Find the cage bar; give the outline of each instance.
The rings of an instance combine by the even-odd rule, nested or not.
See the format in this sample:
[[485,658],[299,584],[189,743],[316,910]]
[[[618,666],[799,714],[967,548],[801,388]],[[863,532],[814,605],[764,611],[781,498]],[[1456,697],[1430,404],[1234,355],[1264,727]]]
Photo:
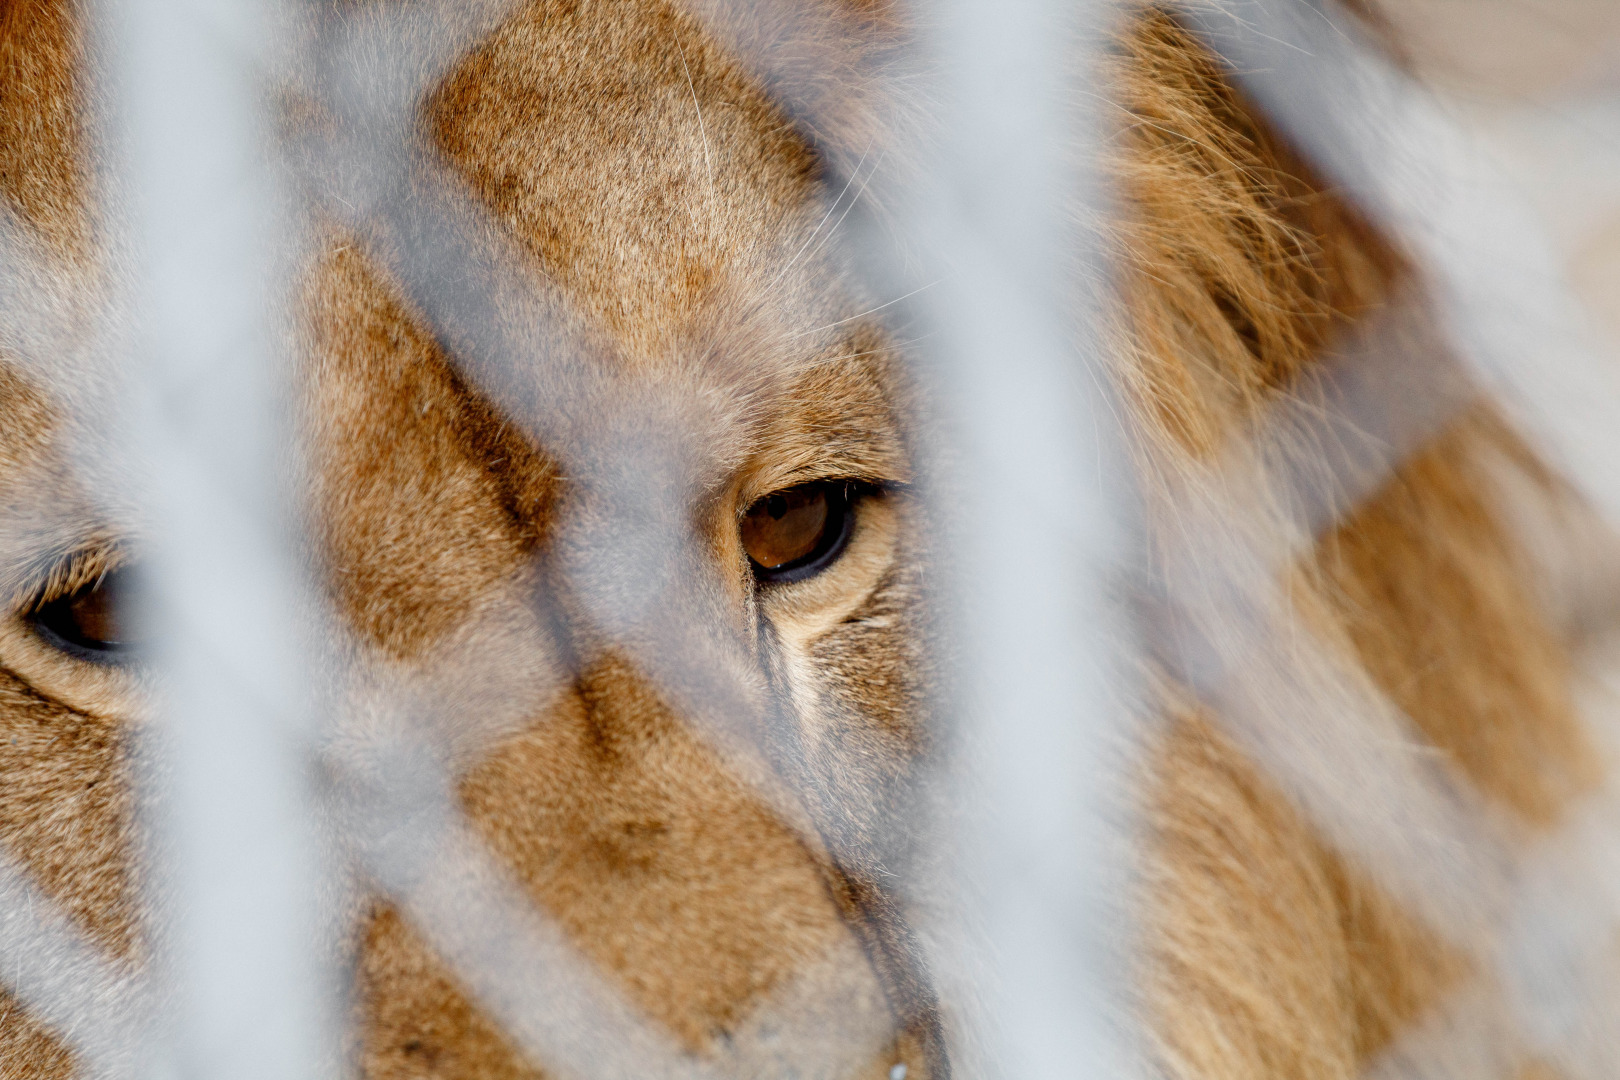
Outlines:
[[167,1016],[172,1043],[151,1065],[151,1075],[280,1079],[317,1076],[332,1065],[324,1044],[333,1010],[324,999],[319,969],[318,856],[307,751],[314,720],[305,691],[308,667],[297,629],[303,592],[285,465],[290,404],[282,326],[272,312],[280,293],[281,203],[268,133],[275,10],[261,0],[143,0],[106,5],[102,45],[110,53],[114,105],[124,126],[134,307],[141,313],[128,385],[136,453],[145,460],[150,618],[160,644],[156,660],[167,681],[160,703],[148,811],[157,832],[158,971],[172,981]]
[[941,483],[931,494],[953,525],[951,635],[961,655],[962,751],[973,806],[962,851],[969,929],[983,934],[989,949],[977,986],[987,1005],[987,1073],[1015,1077],[1129,1076],[1138,1068],[1125,1019],[1130,872],[1123,858],[1131,814],[1124,787],[1137,710],[1129,663],[1136,637],[1121,594],[1135,556],[1135,512],[1117,410],[1109,397],[1103,325],[1109,285],[1101,237],[1089,226],[1108,202],[1098,162],[1104,119],[1091,92],[1118,8],[1104,0],[1078,4],[1028,0],[994,5],[961,0],[923,12],[927,60],[937,65],[941,102],[940,156],[922,171],[938,178],[910,223],[913,243],[934,257],[938,281],[918,295],[925,337],[925,374],[940,393],[951,435],[950,461],[930,463]]

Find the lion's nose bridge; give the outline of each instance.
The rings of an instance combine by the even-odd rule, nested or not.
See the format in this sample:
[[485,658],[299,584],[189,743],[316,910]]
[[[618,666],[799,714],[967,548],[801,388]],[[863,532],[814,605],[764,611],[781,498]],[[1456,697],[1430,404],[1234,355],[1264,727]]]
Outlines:
[[[498,745],[459,782],[459,798],[470,823],[541,912],[557,922],[573,946],[654,1024],[693,1050],[709,1046],[718,1033],[744,1033],[759,1006],[823,968],[828,956],[850,956],[862,970],[865,964],[826,887],[821,865],[802,839],[661,690],[656,680],[620,650],[607,650],[583,661],[572,685],[555,696],[540,721]],[[868,973],[861,992],[871,999],[873,984]]]
[[697,726],[736,730],[757,726],[768,705],[765,680],[753,649],[753,628],[743,586],[741,554],[732,514],[714,478],[723,474],[710,455],[655,438],[649,443],[630,439],[608,446],[584,481],[576,481],[560,503],[543,559],[542,603],[551,608],[562,648],[572,656],[580,690],[589,700],[601,700],[606,687],[644,702],[655,701]]
[[603,767],[604,777],[621,763],[631,759],[663,730],[682,721],[659,694],[653,681],[637,669],[629,657],[620,652],[610,651],[595,659],[580,675],[573,687],[573,692],[584,719],[589,748]]
[[749,777],[748,784],[773,788],[768,801],[789,806],[799,801],[776,786],[780,781],[774,719],[778,709],[746,609],[716,554],[701,542],[678,543],[674,552],[659,551],[648,566],[622,569],[613,565],[622,554],[571,547],[566,528],[548,558],[544,601],[551,609],[555,652],[571,662],[572,680],[549,707],[550,713],[577,711],[587,718],[603,763],[640,750],[658,732],[679,731],[712,754],[716,771]]

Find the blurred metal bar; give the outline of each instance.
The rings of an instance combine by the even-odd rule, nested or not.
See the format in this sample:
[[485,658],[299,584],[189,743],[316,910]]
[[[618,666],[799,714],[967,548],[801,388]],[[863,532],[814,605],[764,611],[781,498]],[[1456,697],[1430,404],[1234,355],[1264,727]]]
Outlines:
[[1542,228],[1482,148],[1451,120],[1433,96],[1371,43],[1357,21],[1337,0],[1226,0],[1183,4],[1183,15],[1294,145],[1436,277],[1432,284],[1438,318],[1461,357],[1554,466],[1560,468],[1612,523],[1620,523],[1620,471],[1614,468],[1614,418],[1620,414],[1620,375],[1595,352],[1584,334],[1587,319],[1565,285]]
[[1445,341],[1423,289],[1408,286],[1349,330],[1331,353],[1324,355],[1189,476],[1166,477],[1155,541],[1154,574],[1144,606],[1147,647],[1163,670],[1212,708],[1227,734],[1330,842],[1365,866],[1380,885],[1448,936],[1479,936],[1505,903],[1501,835],[1490,828],[1472,789],[1459,789],[1400,710],[1301,613],[1288,581],[1322,536],[1388,482],[1402,464],[1480,400],[1480,392]]
[[961,660],[963,756],[972,798],[965,862],[972,890],[967,928],[986,936],[988,969],[977,990],[988,1006],[986,1073],[1029,1080],[1087,1075],[1126,1077],[1138,1069],[1126,1034],[1129,925],[1125,788],[1134,704],[1127,675],[1134,637],[1117,595],[1137,527],[1118,413],[1110,407],[1102,358],[1106,276],[1098,237],[1076,223],[1095,219],[1108,200],[1097,169],[1101,121],[1092,89],[1115,8],[1107,2],[952,0],[923,12],[925,51],[937,67],[943,119],[939,157],[911,228],[941,278],[917,304],[927,328],[925,372],[941,393],[954,446],[930,493],[954,527],[955,641]]
[[0,978],[6,989],[53,1029],[72,1051],[78,1068],[85,1078],[132,1076],[150,1044],[145,1034],[152,1018],[146,978],[126,964],[113,964],[100,954],[95,945],[32,879],[26,869],[0,852]]
[[269,0],[137,0],[107,5],[101,36],[115,70],[110,91],[121,114],[135,263],[133,306],[142,316],[129,385],[135,440],[150,477],[150,612],[167,691],[159,707],[156,827],[162,907],[158,968],[173,984],[171,1076],[296,1080],[321,1074],[325,1023],[336,1020],[322,1005],[316,954],[316,842],[306,770],[307,707],[296,617],[301,584],[288,493],[283,422],[291,404],[283,373],[282,329],[274,322],[278,194],[266,136],[273,9]]
[[[1620,470],[1615,469],[1614,419],[1620,415],[1620,377],[1586,340],[1584,314],[1566,288],[1544,231],[1506,179],[1428,92],[1366,39],[1355,19],[1333,0],[1225,0],[1220,4],[1187,3],[1183,14],[1296,146],[1416,259],[1436,300],[1436,323],[1478,383],[1543,456],[1612,525],[1620,524]],[[1606,967],[1620,898],[1613,879],[1613,785],[1553,835],[1500,861],[1509,891],[1493,901],[1493,961],[1506,1006],[1479,995],[1459,994],[1445,1009],[1449,1039],[1422,1025],[1396,1041],[1372,1075],[1425,1075],[1442,1062],[1455,1074],[1454,1046],[1484,1047],[1486,1034],[1507,1024],[1553,1067],[1574,1076],[1612,1073],[1617,1026],[1611,1014],[1620,985]],[[1367,866],[1381,874],[1401,853],[1365,851]],[[1448,930],[1458,922],[1456,907],[1429,916]],[[1477,884],[1459,878],[1457,889]]]

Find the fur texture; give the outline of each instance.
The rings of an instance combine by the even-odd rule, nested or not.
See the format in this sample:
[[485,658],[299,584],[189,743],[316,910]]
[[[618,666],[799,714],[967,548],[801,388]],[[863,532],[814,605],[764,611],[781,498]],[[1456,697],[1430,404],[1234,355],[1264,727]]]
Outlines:
[[[1247,438],[1250,422],[1360,319],[1390,300],[1408,273],[1396,251],[1271,134],[1192,36],[1166,15],[1150,13],[1122,36],[1117,79],[1129,119],[1115,160],[1130,212],[1122,230],[1121,261],[1134,348],[1122,376],[1139,408],[1148,473],[1211,482],[1201,466],[1229,441]],[[1151,982],[1166,1072],[1185,1077],[1355,1076],[1479,973],[1472,961],[1408,914],[1332,847],[1236,748],[1198,703],[1172,690],[1168,726],[1154,772],[1149,947],[1160,954]],[[1480,404],[1451,422],[1314,546],[1292,575],[1288,588],[1299,618],[1400,707],[1443,765],[1532,835],[1549,831],[1601,780],[1600,758],[1574,717],[1568,631],[1556,626],[1519,535],[1508,490],[1529,501],[1559,502],[1558,486],[1488,407]],[[1161,486],[1159,514],[1173,524],[1175,481]]]
[[[531,0],[453,66],[426,104],[422,138],[525,253],[526,267],[609,397],[673,418],[689,439],[645,508],[691,542],[681,560],[646,565],[688,583],[678,595],[724,627],[745,696],[770,722],[761,753],[803,793],[790,814],[693,718],[701,704],[647,648],[613,640],[611,572],[586,573],[595,545],[638,522],[605,482],[651,468],[637,459],[605,464],[501,411],[460,367],[383,250],[329,221],[303,278],[301,417],[309,451],[315,562],[336,619],[333,650],[355,660],[330,678],[346,716],[383,715],[374,686],[392,679],[438,702],[460,807],[501,868],[631,1005],[691,1055],[742,1055],[760,1075],[786,1074],[799,1053],[771,1012],[838,1005],[870,1045],[850,1075],[940,1077],[949,1069],[941,1012],[890,879],[916,854],[894,841],[919,814],[917,780],[939,749],[926,717],[925,518],[910,501],[911,403],[895,345],[822,229],[827,181],[818,150],[840,160],[848,147],[813,147],[744,62],[676,5],[656,0]],[[1109,155],[1125,207],[1116,225],[1124,330],[1116,371],[1133,413],[1154,525],[1173,532],[1180,492],[1212,483],[1211,463],[1412,273],[1396,250],[1273,135],[1196,41],[1165,13],[1145,8],[1121,28],[1111,76],[1124,119]],[[1225,732],[1211,705],[1165,679],[1164,722],[1144,770],[1144,1008],[1165,1074],[1207,1080],[1354,1076],[1488,975],[1481,957],[1422,923],[1314,826]],[[1603,776],[1573,707],[1571,646],[1541,560],[1524,551],[1517,500],[1562,506],[1563,492],[1487,406],[1454,420],[1290,569],[1290,597],[1327,649],[1401,708],[1436,758],[1528,837],[1547,834]],[[0,651],[0,843],[107,954],[139,963],[143,948],[126,746],[144,693],[136,677],[57,654],[27,627],[28,611],[125,559],[130,539],[91,514],[49,541],[22,539]],[[352,901],[352,1060],[365,1077],[519,1078],[547,1074],[486,1015],[421,930],[362,876]],[[77,13],[69,0],[14,0],[0,10],[0,190],[38,239],[71,259],[91,246]],[[823,575],[795,584],[755,586],[737,537],[738,516],[760,495],[824,477],[870,482],[848,551]],[[49,509],[66,454],[50,396],[0,354],[0,491],[15,520]],[[0,1076],[44,1080],[72,1074],[71,1050],[12,997],[0,995]],[[893,33],[885,11],[828,3],[875,33]],[[335,762],[367,741],[360,720],[333,738]],[[335,5],[319,18],[365,22],[382,5]],[[1507,1032],[1512,1068],[1552,1075]]]

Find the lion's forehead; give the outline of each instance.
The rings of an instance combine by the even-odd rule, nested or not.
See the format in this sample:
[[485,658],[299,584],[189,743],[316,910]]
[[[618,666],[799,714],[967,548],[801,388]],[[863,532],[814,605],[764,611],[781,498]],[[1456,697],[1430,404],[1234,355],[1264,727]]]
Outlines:
[[431,125],[441,148],[478,194],[519,237],[572,302],[608,329],[628,353],[655,357],[676,335],[720,308],[737,309],[770,286],[792,236],[812,226],[817,158],[739,61],[719,47],[698,25],[668,4],[619,2],[583,4],[561,0],[539,0],[526,6],[458,64],[431,99]]

